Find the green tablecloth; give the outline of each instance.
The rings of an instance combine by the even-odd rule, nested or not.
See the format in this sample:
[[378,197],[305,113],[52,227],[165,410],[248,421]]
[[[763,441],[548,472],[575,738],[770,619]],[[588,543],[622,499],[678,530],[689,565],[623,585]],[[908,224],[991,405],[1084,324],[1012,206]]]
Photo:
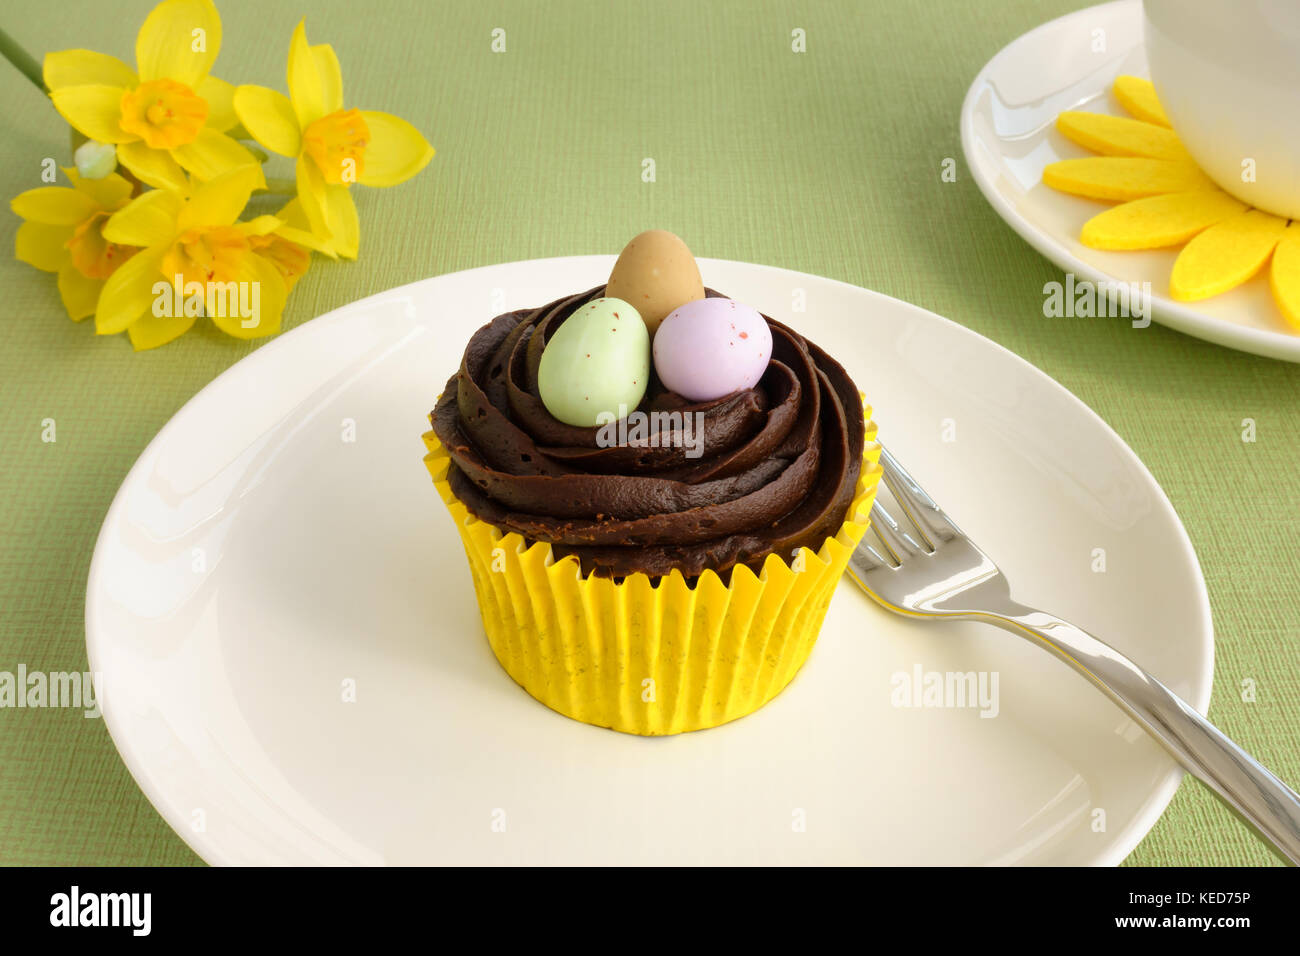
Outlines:
[[[769,263],[841,279],[910,301],[966,324],[1049,372],[1107,420],[1149,466],[1181,515],[1205,569],[1218,637],[1212,720],[1287,779],[1300,781],[1300,555],[1298,368],[1227,350],[1155,326],[1139,332],[1122,320],[1044,319],[1042,286],[1060,274],[997,218],[965,171],[957,130],[961,100],[975,73],[1005,42],[1081,4],[1067,0],[703,4],[695,0],[607,3],[223,0],[224,42],[215,75],[282,88],[289,35],[304,13],[312,42],[332,42],[342,62],[348,104],[392,111],[419,125],[439,151],[430,168],[404,187],[359,192],[363,247],[358,264],[315,262],[290,299],[287,328],[365,295],[428,276],[502,261],[618,250],[631,234],[656,225],[684,235],[699,255]],[[0,346],[0,670],[82,670],[84,593],[91,550],[111,496],[146,443],[188,398],[255,347],[199,330],[158,351],[134,354],[125,338],[100,338],[63,315],[50,277],[3,257]],[[103,724],[69,710],[0,710],[0,863],[171,864],[199,862],[134,785]],[[1165,815],[1128,861],[1137,864],[1243,864],[1274,859],[1199,784],[1185,780]],[[3,26],[34,53],[84,46],[132,59],[135,33],[151,3],[58,0],[7,10]],[[68,132],[47,100],[1,62],[0,190],[7,197],[38,184],[41,158],[68,159]],[[0,214],[0,244],[11,249],[18,218]],[[957,183],[939,177],[945,157],[958,159]],[[641,182],[642,158],[656,159],[657,182]],[[1240,422],[1257,421],[1258,442],[1242,443]],[[794,28],[806,30],[807,53],[790,52]],[[491,31],[506,30],[506,53],[491,53]],[[57,443],[40,440],[46,418],[57,420]],[[1253,679],[1258,700],[1244,703],[1239,688]]]

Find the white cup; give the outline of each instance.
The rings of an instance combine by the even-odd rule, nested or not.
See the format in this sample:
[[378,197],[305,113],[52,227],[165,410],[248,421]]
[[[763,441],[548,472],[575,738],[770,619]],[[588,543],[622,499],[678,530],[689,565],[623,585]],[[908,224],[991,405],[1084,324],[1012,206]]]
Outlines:
[[1198,164],[1221,188],[1245,202],[1282,217],[1300,219],[1300,0],[1144,0],[1146,52],[1155,89],[1175,130]]

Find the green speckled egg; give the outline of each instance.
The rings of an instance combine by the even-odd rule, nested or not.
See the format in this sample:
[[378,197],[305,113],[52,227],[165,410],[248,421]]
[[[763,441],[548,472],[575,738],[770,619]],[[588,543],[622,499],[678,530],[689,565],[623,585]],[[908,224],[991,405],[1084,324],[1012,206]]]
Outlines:
[[546,344],[539,366],[538,381],[540,396],[546,408],[557,419],[572,426],[591,427],[601,423],[598,419],[604,412],[616,419],[636,408],[644,394],[650,373],[650,340],[646,325],[635,308],[624,300],[607,297],[588,302],[567,318]]

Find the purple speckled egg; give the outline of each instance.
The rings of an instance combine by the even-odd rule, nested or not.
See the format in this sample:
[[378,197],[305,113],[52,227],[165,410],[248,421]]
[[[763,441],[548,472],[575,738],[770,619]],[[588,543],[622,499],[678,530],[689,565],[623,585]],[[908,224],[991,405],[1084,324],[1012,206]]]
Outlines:
[[753,308],[726,298],[706,298],[685,303],[669,314],[656,331],[653,342],[654,365],[660,381],[670,390],[693,402],[709,401],[756,385],[766,369],[772,354],[772,336],[766,320]]

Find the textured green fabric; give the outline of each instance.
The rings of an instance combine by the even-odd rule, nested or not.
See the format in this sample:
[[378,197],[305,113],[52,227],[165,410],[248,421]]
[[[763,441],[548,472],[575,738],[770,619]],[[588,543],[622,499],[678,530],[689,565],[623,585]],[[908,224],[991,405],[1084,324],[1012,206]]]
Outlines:
[[[1060,275],[996,217],[964,170],[957,128],[962,97],[979,67],[1012,38],[1081,4],[1057,0],[704,4],[694,0],[627,3],[223,0],[224,42],[215,75],[282,88],[289,35],[303,13],[313,42],[332,42],[342,62],[348,104],[397,112],[424,130],[439,154],[419,178],[394,190],[359,191],[363,249],[358,264],[316,262],[290,298],[286,327],[369,294],[428,276],[502,261],[618,250],[629,236],[652,225],[678,231],[702,255],[774,264],[840,279],[910,301],[966,324],[1046,370],[1109,421],[1152,470],[1188,527],[1207,577],[1219,644],[1211,719],[1292,782],[1300,781],[1300,590],[1298,368],[1206,344],[1158,327],[1135,331],[1124,320],[1044,319],[1042,286]],[[101,338],[62,315],[52,277],[3,260],[0,335],[0,671],[84,669],[83,607],[88,564],[100,522],[118,485],[149,439],[200,387],[255,348],[201,328],[163,349],[134,355],[125,337]],[[101,722],[67,710],[0,710],[0,863],[181,864],[198,862],[136,787]],[[1165,815],[1129,860],[1137,864],[1260,864],[1274,860],[1198,783],[1185,781]],[[83,46],[129,58],[148,0],[10,5],[4,27],[34,53]],[[68,133],[51,106],[15,70],[0,62],[0,188],[7,197],[38,184],[42,157],[68,161]],[[11,249],[17,218],[0,214],[0,243]],[[1246,416],[1258,422],[1258,442],[1243,444],[1239,427]],[[1243,704],[1239,686],[1248,677],[1258,686],[1258,701]],[[958,182],[940,181],[945,157],[958,159]],[[491,30],[506,29],[506,53],[491,53]],[[656,159],[657,182],[641,182],[642,158]],[[793,28],[806,30],[807,53],[791,53]],[[57,421],[57,443],[40,441],[45,418]]]

